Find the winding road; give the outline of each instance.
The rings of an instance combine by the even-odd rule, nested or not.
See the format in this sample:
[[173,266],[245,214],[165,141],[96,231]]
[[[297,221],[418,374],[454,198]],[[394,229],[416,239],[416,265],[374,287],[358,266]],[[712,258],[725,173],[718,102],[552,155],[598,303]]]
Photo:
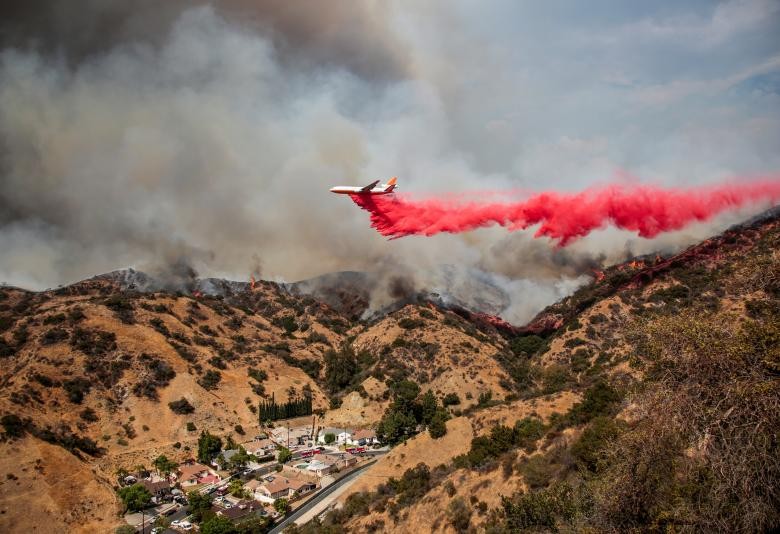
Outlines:
[[354,471],[339,479],[332,484],[323,489],[289,516],[271,530],[269,534],[278,534],[304,516],[324,500],[328,498],[331,494],[344,485],[356,479],[369,467],[378,461],[375,459],[358,468]]

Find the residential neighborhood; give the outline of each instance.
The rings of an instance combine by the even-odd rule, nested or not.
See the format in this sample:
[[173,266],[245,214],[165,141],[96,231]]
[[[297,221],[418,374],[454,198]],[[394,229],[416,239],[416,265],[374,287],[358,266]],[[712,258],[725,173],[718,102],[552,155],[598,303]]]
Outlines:
[[278,519],[305,502],[308,498],[370,460],[369,450],[380,446],[373,429],[319,428],[313,425],[290,427],[282,424],[239,444],[230,435],[224,439],[206,432],[202,432],[194,456],[177,463],[162,455],[151,460],[152,468],[139,468],[132,472],[118,470],[118,494],[127,507],[126,522],[137,532],[184,532],[199,528],[198,524],[230,520],[233,524],[252,525],[249,531],[264,532]]

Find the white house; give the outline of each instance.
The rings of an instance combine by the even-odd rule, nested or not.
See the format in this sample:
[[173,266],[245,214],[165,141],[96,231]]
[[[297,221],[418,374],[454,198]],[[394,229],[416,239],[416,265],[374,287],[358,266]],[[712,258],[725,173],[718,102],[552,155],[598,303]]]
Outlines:
[[349,445],[360,446],[369,446],[374,444],[379,443],[376,434],[375,430],[365,429],[354,431],[348,442]]
[[347,444],[352,437],[352,431],[348,429],[340,428],[324,428],[319,431],[317,442],[321,444],[325,444],[325,436],[328,434],[332,434],[336,437],[335,444],[340,445]]

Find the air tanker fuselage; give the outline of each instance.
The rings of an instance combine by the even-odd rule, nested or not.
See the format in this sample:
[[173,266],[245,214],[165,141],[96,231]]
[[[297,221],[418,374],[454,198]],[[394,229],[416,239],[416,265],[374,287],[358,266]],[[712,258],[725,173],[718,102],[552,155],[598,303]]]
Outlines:
[[396,177],[392,177],[387,183],[383,184],[378,180],[364,187],[344,186],[337,186],[330,189],[330,192],[338,194],[359,195],[382,195],[391,194],[396,187]]

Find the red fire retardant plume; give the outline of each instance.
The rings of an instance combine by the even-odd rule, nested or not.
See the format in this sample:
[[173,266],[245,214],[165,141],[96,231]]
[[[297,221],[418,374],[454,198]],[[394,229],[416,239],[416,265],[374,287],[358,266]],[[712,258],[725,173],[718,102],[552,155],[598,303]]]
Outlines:
[[651,238],[661,233],[681,229],[695,221],[705,221],[724,211],[760,201],[777,202],[780,198],[780,175],[767,180],[685,189],[669,189],[653,186],[612,185],[589,189],[579,193],[541,192],[521,201],[507,202],[469,201],[466,196],[443,198],[414,199],[408,196],[396,195],[377,196],[363,195],[350,195],[356,204],[370,213],[371,226],[383,235],[393,238],[415,235],[430,236],[441,232],[458,233],[498,224],[514,232],[540,223],[535,237],[546,236],[555,240],[562,246],[610,224],[618,228],[635,232],[642,237]]

